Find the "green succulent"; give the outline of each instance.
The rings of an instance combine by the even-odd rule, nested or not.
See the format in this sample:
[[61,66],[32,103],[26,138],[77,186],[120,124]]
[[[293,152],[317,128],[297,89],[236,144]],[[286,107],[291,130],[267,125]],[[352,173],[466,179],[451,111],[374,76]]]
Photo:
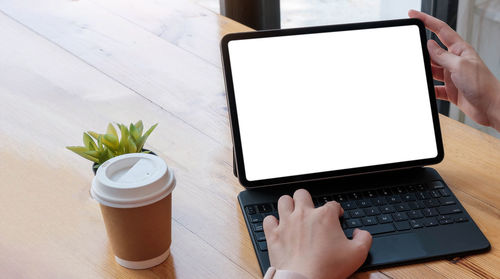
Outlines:
[[109,123],[105,134],[99,134],[93,131],[83,132],[83,142],[84,146],[67,146],[66,148],[72,151],[86,159],[87,159],[97,164],[93,167],[97,169],[104,162],[112,158],[123,154],[132,153],[148,153],[151,151],[142,151],[146,140],[158,124],[156,124],[151,127],[143,134],[143,122],[141,120],[134,124],[132,122],[129,127],[125,125],[117,123],[119,134],[113,125]]

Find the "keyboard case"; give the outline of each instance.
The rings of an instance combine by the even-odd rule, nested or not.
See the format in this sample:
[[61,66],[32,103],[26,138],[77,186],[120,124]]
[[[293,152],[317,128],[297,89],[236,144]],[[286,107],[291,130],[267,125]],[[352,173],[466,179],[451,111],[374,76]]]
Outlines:
[[467,219],[465,222],[452,222],[430,227],[423,226],[406,230],[373,235],[373,243],[367,259],[361,268],[362,270],[444,258],[450,258],[466,254],[483,252],[490,250],[490,244],[486,238],[440,176],[434,169],[425,167],[374,174],[333,179],[326,181],[311,182],[275,187],[246,190],[239,194],[238,198],[257,257],[263,275],[269,266],[269,260],[267,251],[262,251],[265,244],[259,242],[254,231],[254,225],[245,210],[246,206],[267,203],[271,204],[276,203],[279,197],[284,194],[292,195],[296,189],[303,188],[309,190],[313,197],[329,194],[358,191],[365,191],[369,189],[391,187],[402,185],[415,185],[437,181],[441,181],[449,193],[449,197],[453,199],[457,208],[461,210],[460,215]]

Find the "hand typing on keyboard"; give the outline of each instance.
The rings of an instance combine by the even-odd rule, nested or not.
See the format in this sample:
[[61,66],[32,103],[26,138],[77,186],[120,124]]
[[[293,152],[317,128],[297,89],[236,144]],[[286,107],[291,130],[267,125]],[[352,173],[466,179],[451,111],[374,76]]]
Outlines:
[[287,195],[281,197],[278,202],[279,221],[271,214],[264,219],[263,224],[271,265],[279,269],[295,271],[311,279],[322,278],[346,278],[362,265],[366,258],[372,242],[372,238],[369,232],[362,230],[354,229],[352,240],[347,238],[342,229],[339,218],[344,212],[340,204],[334,201],[328,202],[321,207],[315,208],[310,194],[306,190],[300,189],[294,193],[293,198]]

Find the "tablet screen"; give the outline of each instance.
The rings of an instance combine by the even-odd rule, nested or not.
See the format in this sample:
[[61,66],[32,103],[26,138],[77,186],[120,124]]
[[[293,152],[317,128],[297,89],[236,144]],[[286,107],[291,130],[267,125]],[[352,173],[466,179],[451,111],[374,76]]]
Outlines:
[[248,181],[278,178],[418,160],[438,157],[438,152],[419,29],[415,24],[380,28],[246,39],[229,41],[228,48],[245,174]]

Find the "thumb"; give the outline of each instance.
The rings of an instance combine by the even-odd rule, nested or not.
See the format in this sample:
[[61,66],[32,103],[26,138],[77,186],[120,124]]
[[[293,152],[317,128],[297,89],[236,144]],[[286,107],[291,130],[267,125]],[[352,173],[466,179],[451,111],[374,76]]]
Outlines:
[[359,251],[362,255],[366,256],[368,253],[372,243],[372,238],[371,234],[367,231],[358,229],[353,230],[353,236],[352,241],[358,244],[360,251]]
[[460,57],[445,50],[438,45],[436,41],[432,40],[427,41],[427,45],[431,59],[437,63],[451,72],[452,72],[457,69],[460,61]]

